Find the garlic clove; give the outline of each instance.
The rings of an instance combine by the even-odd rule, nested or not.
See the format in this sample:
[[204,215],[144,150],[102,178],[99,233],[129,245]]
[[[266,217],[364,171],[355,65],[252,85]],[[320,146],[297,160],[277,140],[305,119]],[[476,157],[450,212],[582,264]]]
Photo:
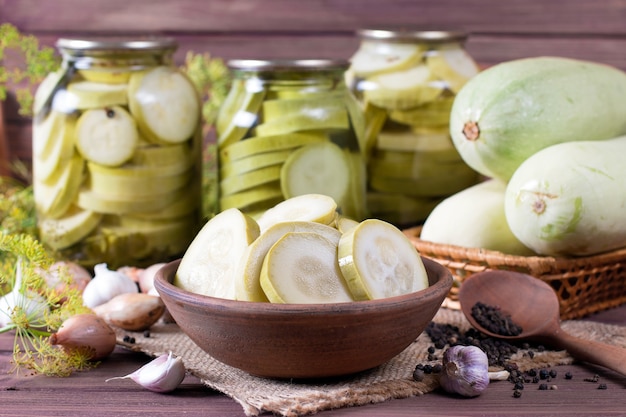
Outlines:
[[137,284],[130,278],[126,275],[117,271],[109,270],[106,264],[98,264],[94,267],[95,277],[88,283],[83,292],[83,303],[86,307],[93,308],[109,301],[114,297],[120,294],[129,293],[137,293],[138,289]]
[[101,318],[93,314],[87,313],[72,316],[65,320],[58,330],[50,336],[50,343],[53,345],[60,345],[67,349],[78,348],[84,348],[91,349],[93,354],[90,359],[96,360],[101,359],[109,355],[114,349],[116,345],[116,335],[112,328]]
[[138,384],[151,391],[163,393],[173,391],[181,384],[185,377],[186,371],[181,357],[175,357],[171,353],[165,354],[158,357],[132,373],[125,376],[109,378],[106,382],[118,379],[131,379]]
[[488,358],[485,352],[476,346],[465,346],[457,345],[449,348],[444,352],[442,361],[443,369],[440,375],[440,383],[443,389],[451,393],[456,393],[464,396],[471,397],[480,395],[487,387],[489,383]]
[[99,305],[93,308],[94,313],[105,320],[109,324],[130,331],[137,331],[147,329],[159,319],[165,310],[165,306],[160,297],[136,292],[138,293],[126,293],[117,295],[107,302]]

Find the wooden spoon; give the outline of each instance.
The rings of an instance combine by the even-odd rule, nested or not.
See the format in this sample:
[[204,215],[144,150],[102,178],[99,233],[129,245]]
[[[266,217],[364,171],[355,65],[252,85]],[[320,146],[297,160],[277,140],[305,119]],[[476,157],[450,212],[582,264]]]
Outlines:
[[[529,275],[512,271],[490,270],[474,274],[464,281],[460,288],[459,301],[464,315],[475,328],[490,336],[510,340],[532,340],[565,350],[573,357],[579,360],[603,366],[626,376],[626,349],[590,340],[582,339],[571,335],[562,330],[560,324],[559,303],[556,293],[547,283]],[[522,327],[522,333],[516,336],[502,336],[489,331],[483,327],[472,317],[471,310],[478,301],[490,306],[499,308],[504,315],[510,316],[511,320]]]

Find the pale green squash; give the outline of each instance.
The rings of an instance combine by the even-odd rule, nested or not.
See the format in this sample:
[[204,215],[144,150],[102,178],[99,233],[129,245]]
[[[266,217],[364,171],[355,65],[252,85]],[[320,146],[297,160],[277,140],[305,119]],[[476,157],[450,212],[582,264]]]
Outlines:
[[522,244],[512,233],[506,220],[504,206],[506,184],[498,180],[491,179],[472,186],[448,197],[438,204],[429,215],[423,225],[420,238],[427,241],[464,247],[487,249],[515,255],[533,255],[532,251]]
[[511,61],[496,65],[474,76],[461,90],[455,99],[451,113],[450,128],[453,141],[460,154],[467,164],[485,176],[508,181],[515,170],[525,159],[541,149],[557,143],[585,140],[602,140],[626,134],[626,73],[610,66],[585,61],[553,57],[537,57]]
[[524,244],[540,254],[567,256],[596,254],[626,246],[626,165],[623,160],[626,153],[626,135],[618,138],[602,141],[586,141],[562,143],[543,149],[526,160],[516,171],[507,186],[505,197],[505,214],[511,230]]

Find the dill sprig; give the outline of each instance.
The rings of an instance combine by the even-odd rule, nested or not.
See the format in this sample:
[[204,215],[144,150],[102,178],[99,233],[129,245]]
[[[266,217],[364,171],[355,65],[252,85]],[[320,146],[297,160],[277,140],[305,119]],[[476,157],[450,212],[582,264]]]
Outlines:
[[[0,314],[9,314],[8,323],[0,332],[15,331],[13,359],[16,370],[27,369],[32,372],[57,376],[67,376],[75,371],[82,370],[94,365],[88,361],[88,353],[79,349],[69,350],[51,345],[49,339],[51,332],[57,330],[66,319],[76,314],[90,312],[83,306],[81,292],[70,285],[72,279],[67,269],[59,269],[59,279],[65,284],[62,293],[55,288],[50,287],[43,276],[43,272],[55,261],[42,244],[32,235],[0,233],[0,251],[5,254],[0,280],[6,292],[3,296],[10,296],[9,292],[17,291],[20,296],[14,296],[15,305]],[[14,266],[13,274],[7,275],[10,266]]]
[[38,39],[33,35],[27,35],[20,32],[16,27],[9,23],[2,23],[0,27],[0,61],[4,61],[10,51],[21,54],[22,59],[16,61],[25,64],[20,67],[9,68],[4,65],[0,66],[0,101],[5,99],[11,86],[20,106],[19,113],[26,116],[32,115],[33,95],[33,88],[38,85],[45,76],[59,67],[60,59],[53,48],[40,46]]
[[181,68],[188,76],[195,85],[201,96],[202,104],[202,113],[205,129],[211,129],[217,115],[219,108],[227,95],[230,87],[231,79],[230,74],[227,67],[221,58],[212,58],[209,53],[200,54],[189,51],[186,56],[184,65]]
[[[212,132],[219,109],[228,93],[232,81],[228,68],[221,58],[213,58],[207,53],[200,54],[189,51],[186,56],[184,65],[180,68],[193,82],[200,95],[202,101],[203,137],[207,137]],[[203,203],[202,211],[205,219],[211,218],[217,212],[217,148],[214,141],[208,141],[203,148],[203,173],[202,177]]]

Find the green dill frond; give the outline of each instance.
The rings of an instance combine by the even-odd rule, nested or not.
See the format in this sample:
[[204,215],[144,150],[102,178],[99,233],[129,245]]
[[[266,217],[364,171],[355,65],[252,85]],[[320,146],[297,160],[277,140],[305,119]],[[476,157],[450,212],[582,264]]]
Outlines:
[[49,254],[47,250],[36,238],[31,235],[25,234],[14,234],[0,233],[0,251],[5,252],[9,252],[13,254],[17,257],[23,258],[27,261],[35,266],[46,268],[54,262],[54,258]]
[[203,102],[202,113],[205,127],[209,128],[214,123],[217,113],[227,94],[230,87],[231,78],[227,67],[221,58],[212,58],[209,53],[199,54],[189,51],[186,56],[185,63],[182,69],[193,82],[200,94]]
[[[15,68],[9,68],[0,65],[0,100],[5,100],[9,87],[13,87],[20,106],[19,113],[28,116],[32,115],[33,88],[37,86],[46,75],[59,67],[61,59],[53,48],[40,46],[38,39],[32,35],[22,34],[16,27],[9,23],[2,23],[0,27],[0,62],[6,55],[6,51],[10,49],[20,54],[22,59],[22,65]],[[25,81],[27,87],[21,87]]]
[[86,370],[91,368],[97,366],[99,362],[92,362],[89,359],[93,352],[88,348],[78,348],[68,349],[61,347],[51,345],[48,337],[37,337],[35,338],[16,338],[16,342],[14,348],[13,360],[16,372],[26,369],[34,373],[48,376],[65,377],[70,376],[73,372]]

